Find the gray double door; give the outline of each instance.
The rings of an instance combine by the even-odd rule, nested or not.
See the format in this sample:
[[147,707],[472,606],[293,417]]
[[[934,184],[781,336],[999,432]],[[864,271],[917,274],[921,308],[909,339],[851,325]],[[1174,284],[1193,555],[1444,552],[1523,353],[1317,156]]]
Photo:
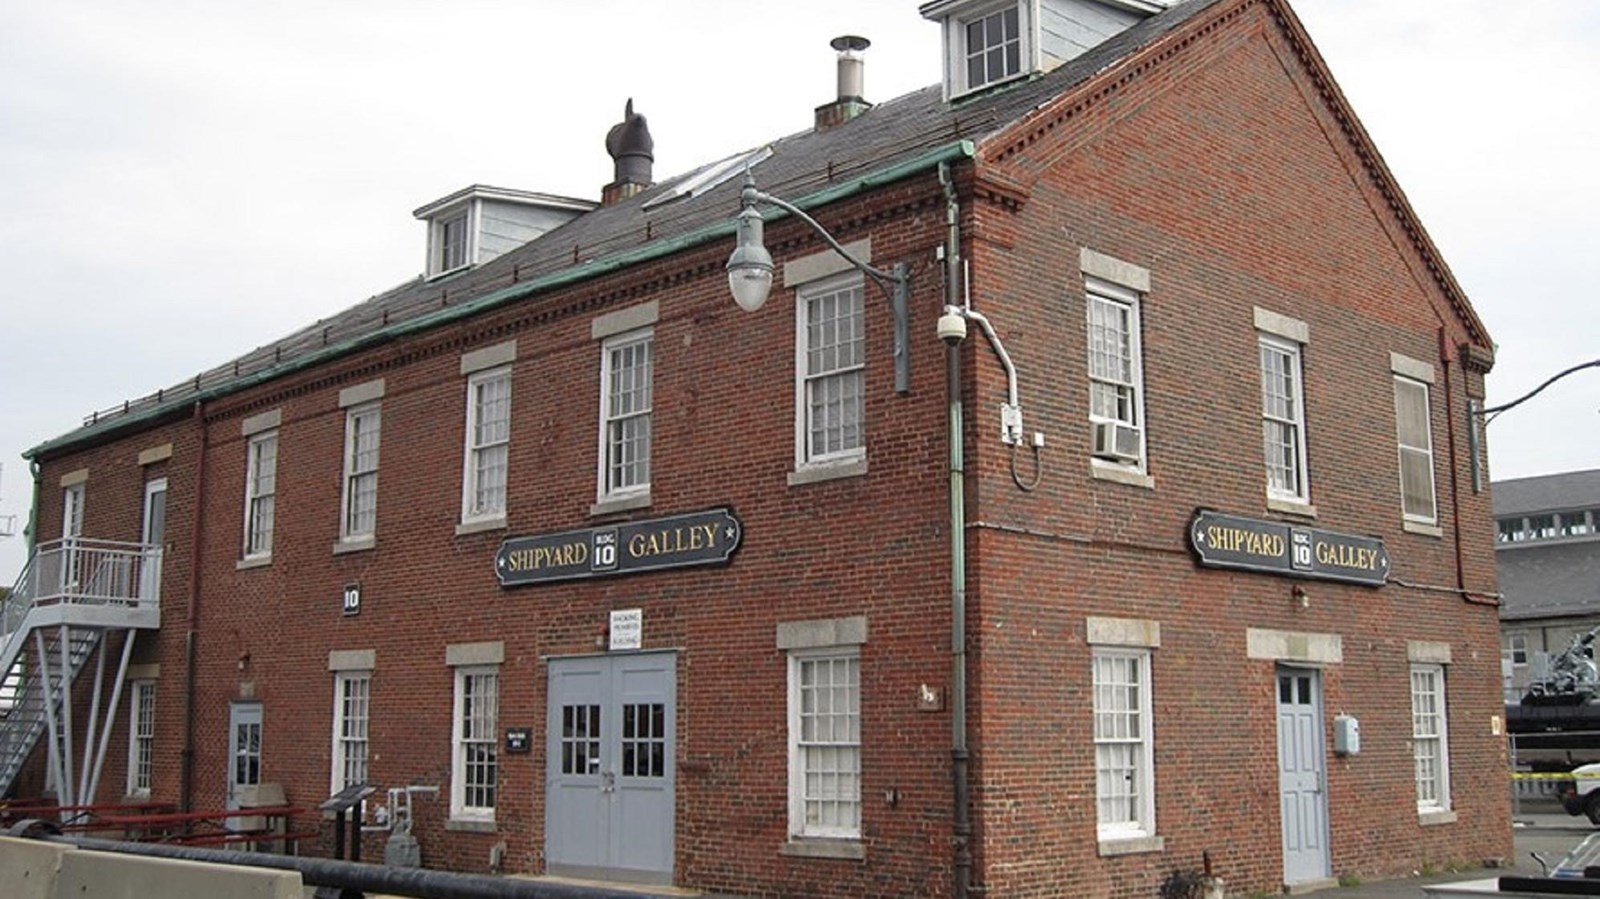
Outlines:
[[546,867],[551,874],[661,884],[672,883],[674,855],[675,685],[675,653],[641,653],[550,660],[547,735]]
[[1277,731],[1280,784],[1280,802],[1285,884],[1291,885],[1324,879],[1330,876],[1331,866],[1328,839],[1328,805],[1325,787],[1325,759],[1321,707],[1321,681],[1317,670],[1279,666],[1276,673],[1277,701]]

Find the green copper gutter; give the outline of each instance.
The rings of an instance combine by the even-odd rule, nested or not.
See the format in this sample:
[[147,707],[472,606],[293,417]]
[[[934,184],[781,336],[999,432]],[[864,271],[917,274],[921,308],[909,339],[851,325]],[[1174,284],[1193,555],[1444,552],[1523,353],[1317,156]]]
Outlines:
[[[734,233],[735,221],[731,212],[726,219],[676,237],[574,266],[480,296],[470,301],[389,326],[310,352],[306,356],[157,404],[146,410],[112,417],[35,446],[21,455],[30,461],[91,444],[183,412],[194,404],[223,397],[373,346],[466,318],[533,295],[609,274],[628,267],[662,258]],[[976,156],[975,142],[963,139],[933,149],[909,160],[841,183],[793,201],[803,211],[823,206],[937,167],[941,164]]]

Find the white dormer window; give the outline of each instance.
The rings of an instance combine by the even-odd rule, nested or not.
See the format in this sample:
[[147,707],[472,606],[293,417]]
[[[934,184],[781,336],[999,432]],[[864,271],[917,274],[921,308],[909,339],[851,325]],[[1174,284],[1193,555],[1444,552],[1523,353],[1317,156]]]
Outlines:
[[467,265],[470,257],[469,251],[470,233],[469,225],[470,210],[464,209],[459,212],[438,221],[435,227],[436,258],[434,259],[433,274],[443,273]]
[[970,90],[1008,79],[1021,72],[1023,43],[1020,28],[1021,14],[1019,6],[1009,5],[965,21],[962,28],[965,87]]

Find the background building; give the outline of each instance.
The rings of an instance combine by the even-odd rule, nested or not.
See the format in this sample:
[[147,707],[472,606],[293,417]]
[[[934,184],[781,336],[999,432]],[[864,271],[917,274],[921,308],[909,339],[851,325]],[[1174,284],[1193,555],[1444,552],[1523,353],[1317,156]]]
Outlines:
[[[476,185],[419,208],[430,234],[423,277],[187,382],[137,400],[37,448],[40,544],[5,627],[15,695],[3,729],[12,792],[234,806],[269,783],[306,806],[354,783],[439,785],[438,801],[418,803],[416,833],[427,865],[643,880],[757,895],[1145,896],[1207,856],[1238,889],[1276,889],[1503,856],[1509,852],[1488,492],[1475,489],[1466,409],[1482,396],[1492,343],[1288,7],[1278,0],[1025,0],[1014,5],[942,0],[921,8],[947,35],[944,82],[875,106],[860,96],[861,40],[839,39],[838,94],[816,110],[816,128],[657,183],[648,128],[630,107],[604,143],[617,165],[600,203]],[[56,672],[105,662],[115,677],[78,677],[74,703],[46,703]],[[93,741],[127,747],[98,760]]]

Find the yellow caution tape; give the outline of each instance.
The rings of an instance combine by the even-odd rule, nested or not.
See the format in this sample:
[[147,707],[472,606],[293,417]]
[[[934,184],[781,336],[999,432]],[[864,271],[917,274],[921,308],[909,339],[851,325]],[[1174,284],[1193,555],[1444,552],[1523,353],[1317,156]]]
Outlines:
[[[1576,778],[1572,773],[1554,772],[1511,772],[1509,777],[1513,780],[1575,780]],[[1597,775],[1584,775],[1584,779],[1596,779]]]

